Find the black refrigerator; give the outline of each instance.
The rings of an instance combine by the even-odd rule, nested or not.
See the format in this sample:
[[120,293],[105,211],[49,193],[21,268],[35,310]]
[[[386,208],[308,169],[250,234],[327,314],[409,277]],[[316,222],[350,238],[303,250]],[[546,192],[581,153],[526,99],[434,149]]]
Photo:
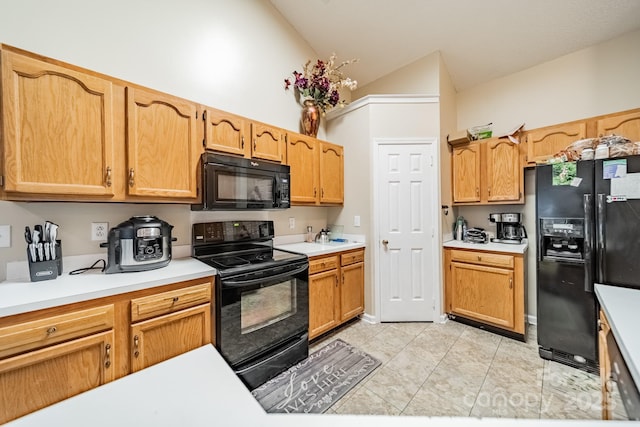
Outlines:
[[540,357],[598,374],[597,314],[598,310],[593,283],[640,288],[640,155],[612,159],[563,163],[536,167],[537,270],[537,331]]

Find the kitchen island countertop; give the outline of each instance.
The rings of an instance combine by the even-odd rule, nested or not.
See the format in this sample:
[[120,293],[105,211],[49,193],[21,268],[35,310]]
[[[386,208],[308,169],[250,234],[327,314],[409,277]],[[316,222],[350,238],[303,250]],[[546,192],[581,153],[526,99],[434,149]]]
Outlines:
[[613,335],[636,386],[640,386],[640,336],[637,329],[638,319],[637,315],[640,304],[640,290],[609,285],[595,284],[595,292],[601,307],[605,314]]
[[267,414],[224,361],[212,345],[207,345],[129,375],[7,423],[7,427],[61,426],[68,427],[110,427],[114,426],[165,427],[185,426],[194,427],[230,426],[279,427],[319,426],[350,427],[357,425],[365,425],[369,427],[425,427],[453,427],[473,425],[486,426],[555,426],[568,424],[584,426],[589,425],[610,425],[610,422],[597,421],[526,419],[454,417],[392,416],[321,414]]

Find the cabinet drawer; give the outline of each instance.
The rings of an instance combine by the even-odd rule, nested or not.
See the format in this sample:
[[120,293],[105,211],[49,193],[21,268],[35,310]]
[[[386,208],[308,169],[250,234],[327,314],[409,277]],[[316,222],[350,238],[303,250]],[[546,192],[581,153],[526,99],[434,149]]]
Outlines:
[[451,260],[456,261],[492,266],[510,268],[514,268],[514,257],[511,255],[499,254],[477,251],[473,251],[451,250]]
[[136,322],[191,307],[201,304],[211,302],[212,288],[211,282],[207,282],[202,284],[191,286],[186,288],[162,293],[134,299],[131,300],[131,321]]
[[72,312],[0,328],[0,358],[2,358],[77,338],[113,328],[114,322],[114,305],[107,305],[94,308]]
[[359,250],[357,251],[349,252],[341,254],[341,266],[345,266],[351,264],[359,262],[364,262],[364,250]]
[[328,256],[330,257],[325,257],[314,259],[310,259],[309,264],[309,275],[333,269],[335,269],[339,266],[338,261],[338,256]]

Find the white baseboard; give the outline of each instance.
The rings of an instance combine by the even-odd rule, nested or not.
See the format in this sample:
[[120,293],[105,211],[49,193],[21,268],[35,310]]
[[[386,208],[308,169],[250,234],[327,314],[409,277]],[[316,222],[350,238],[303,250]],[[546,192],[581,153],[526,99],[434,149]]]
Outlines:
[[373,324],[379,323],[376,317],[368,314],[366,313],[365,313],[360,316],[360,317],[362,320],[368,323]]
[[529,324],[532,325],[537,325],[537,316],[533,315],[527,315],[527,319]]

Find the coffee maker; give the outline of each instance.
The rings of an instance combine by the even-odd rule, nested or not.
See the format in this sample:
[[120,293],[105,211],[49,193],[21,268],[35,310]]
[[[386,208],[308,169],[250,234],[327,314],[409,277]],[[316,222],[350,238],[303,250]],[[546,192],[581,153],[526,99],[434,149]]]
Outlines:
[[496,237],[491,239],[492,242],[500,243],[519,244],[527,237],[526,231],[524,225],[521,224],[521,213],[492,213],[489,217],[489,221],[496,224],[497,229],[496,232]]

